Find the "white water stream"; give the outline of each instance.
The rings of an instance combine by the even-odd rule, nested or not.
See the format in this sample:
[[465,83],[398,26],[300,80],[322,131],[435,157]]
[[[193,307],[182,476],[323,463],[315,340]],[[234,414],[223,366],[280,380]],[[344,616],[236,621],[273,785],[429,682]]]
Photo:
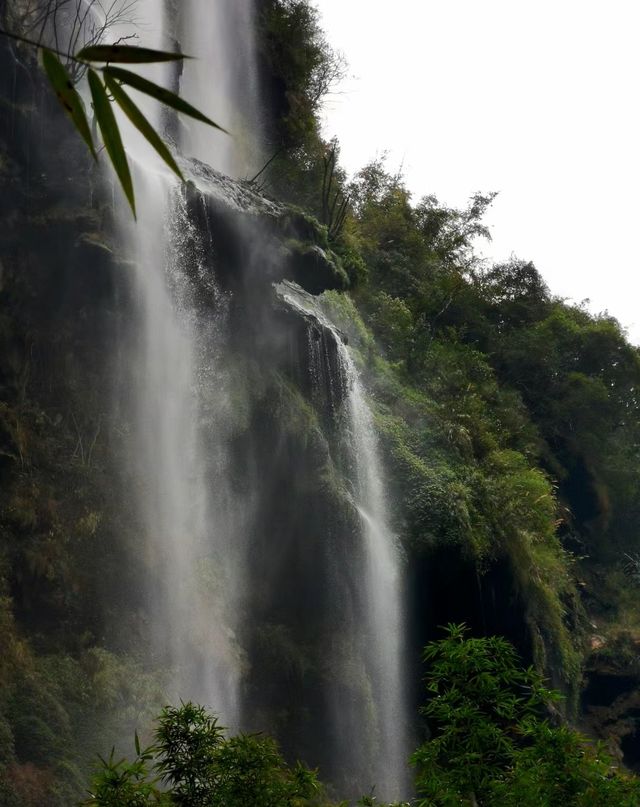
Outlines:
[[371,679],[376,707],[377,737],[374,768],[379,773],[377,792],[390,799],[410,792],[407,762],[408,746],[408,719],[405,680],[407,658],[405,644],[406,630],[403,605],[404,589],[399,546],[389,524],[384,479],[373,416],[366,399],[359,375],[347,347],[340,343],[343,366],[348,380],[348,397],[347,402],[351,443],[357,474],[355,496],[364,531],[366,568],[363,575],[367,608],[365,614],[367,644],[365,652],[367,669]]
[[[375,775],[376,796],[391,799],[411,792],[407,761],[409,750],[409,721],[405,679],[407,661],[403,569],[399,544],[390,526],[384,477],[373,414],[367,400],[360,376],[349,348],[345,345],[340,334],[308,294],[283,284],[281,294],[291,307],[316,320],[320,327],[331,334],[339,355],[339,372],[332,372],[325,339],[309,333],[309,345],[314,383],[321,395],[329,396],[329,404],[340,425],[340,436],[347,449],[347,462],[353,488],[353,501],[362,522],[364,567],[356,570],[357,578],[363,588],[352,636],[346,637],[353,648],[362,645],[364,674],[367,678],[374,707],[372,759],[368,760]],[[340,728],[341,752],[347,758],[356,756],[353,745],[356,741],[357,726],[366,726],[372,715],[350,713],[350,707],[339,696],[334,699],[334,721]]]
[[145,585],[151,619],[151,645],[157,658],[173,672],[170,693],[174,699],[191,699],[210,705],[232,728],[240,726],[239,683],[242,658],[234,633],[237,595],[242,585],[234,551],[230,551],[236,529],[225,483],[227,457],[225,448],[227,401],[224,373],[219,368],[219,350],[224,341],[225,301],[210,280],[208,310],[205,316],[195,302],[189,278],[202,270],[203,241],[187,218],[182,195],[173,182],[160,175],[140,173],[135,179],[141,202],[138,224],[130,234],[130,253],[135,262],[135,299],[138,315],[132,331],[129,359],[132,365],[132,462],[138,482],[137,497],[149,572]]
[[[214,708],[228,727],[243,725],[241,684],[246,663],[237,636],[241,634],[242,605],[249,574],[246,544],[251,505],[233,496],[228,480],[229,403],[224,366],[226,300],[214,282],[207,234],[197,232],[187,216],[183,194],[133,130],[124,133],[135,165],[139,220],[135,227],[123,219],[122,234],[135,267],[136,322],[132,323],[130,348],[132,417],[131,452],[149,579],[145,584],[152,617],[150,631],[155,655],[172,669],[172,693],[175,698],[198,700]],[[407,718],[403,677],[404,657],[403,590],[399,553],[386,511],[384,484],[373,419],[351,356],[328,321],[337,343],[348,390],[341,428],[351,456],[353,497],[362,525],[364,568],[353,569],[364,605],[357,615],[365,642],[351,650],[369,685],[374,715],[356,715],[348,725],[342,717],[344,702],[334,698],[333,727],[319,727],[319,733],[337,737],[338,766],[357,768],[359,733],[368,728],[375,733],[368,767],[376,773],[377,794],[391,798],[406,794]],[[256,125],[257,89],[250,0],[185,0],[177,5],[176,19],[171,19],[165,0],[141,0],[136,11],[140,45],[166,49],[176,46],[199,59],[186,63],[179,85],[182,96],[235,133],[232,139],[194,122],[180,124],[177,136],[183,151],[235,176],[247,175],[257,152],[250,128]],[[173,76],[167,66],[148,69],[151,78],[169,87]],[[135,99],[162,131],[163,120],[154,105]],[[204,309],[193,291],[194,276],[207,297]],[[341,637],[346,646],[354,636]]]
[[[221,356],[224,347],[226,300],[217,288],[211,264],[212,246],[208,232],[198,232],[188,215],[183,191],[139,134],[123,119],[121,123],[134,173],[138,220],[132,227],[128,210],[122,210],[121,234],[135,269],[134,291],[137,308],[127,358],[131,366],[131,462],[139,485],[136,493],[149,574],[142,584],[150,607],[152,648],[157,659],[171,670],[171,698],[198,701],[211,707],[229,728],[238,729],[241,724],[240,681],[244,661],[236,633],[244,584],[242,532],[247,506],[234,500],[228,482],[227,430],[229,421],[229,402]],[[139,0],[135,8],[135,23],[110,32],[113,39],[134,34],[140,39],[133,44],[199,55],[186,62],[177,88],[174,64],[145,66],[142,72],[157,83],[172,88],[223,126],[240,128],[242,106],[233,107],[233,96],[241,94],[235,78],[240,58],[251,64],[252,43],[248,1],[240,0],[184,0],[172,15],[165,0]],[[184,118],[169,128],[184,154],[196,156],[229,173],[239,174],[243,162],[240,141],[200,123]],[[170,119],[156,102],[135,93],[135,100],[161,134]]]

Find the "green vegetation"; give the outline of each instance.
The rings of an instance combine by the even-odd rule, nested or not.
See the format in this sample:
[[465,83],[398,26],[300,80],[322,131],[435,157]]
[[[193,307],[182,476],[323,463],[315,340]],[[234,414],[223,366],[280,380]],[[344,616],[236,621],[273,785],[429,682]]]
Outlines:
[[[264,56],[281,101],[275,126],[284,150],[265,172],[265,186],[275,194],[304,206],[328,226],[332,249],[339,254],[351,281],[350,295],[324,294],[328,313],[348,338],[370,387],[386,451],[397,529],[409,554],[409,566],[422,569],[445,563],[458,599],[437,591],[445,602],[440,611],[431,603],[429,617],[444,622],[454,614],[473,620],[474,633],[503,632],[568,696],[562,710],[577,715],[585,660],[592,669],[622,646],[633,656],[640,633],[637,587],[632,568],[639,532],[640,350],[629,344],[620,325],[609,314],[596,315],[553,296],[532,263],[517,259],[491,267],[476,258],[475,243],[489,235],[481,220],[494,194],[476,194],[464,210],[451,209],[432,196],[414,202],[401,176],[388,173],[382,160],[373,161],[350,182],[339,168],[339,144],[321,140],[314,91],[318,76],[335,74],[336,62],[308,3],[273,1],[263,15]],[[327,220],[327,186],[337,207],[348,198],[348,209],[338,231]],[[502,614],[490,605],[497,595],[502,599]]]
[[[479,218],[488,199],[474,199],[466,212],[439,208],[432,199],[413,207],[401,180],[385,175],[380,165],[373,165],[357,179],[358,199],[350,226],[369,271],[369,280],[354,293],[363,317],[383,349],[395,382],[390,389],[388,370],[383,382],[393,453],[411,480],[419,467],[445,466],[442,502],[458,502],[457,512],[445,511],[434,529],[424,529],[416,499],[406,502],[415,539],[457,540],[484,564],[507,554],[530,611],[527,619],[539,626],[547,646],[557,645],[559,656],[552,666],[579,674],[562,621],[573,611],[579,617],[571,553],[583,557],[580,574],[588,575],[594,564],[619,564],[623,554],[633,551],[638,525],[632,490],[637,490],[640,356],[611,317],[591,315],[552,296],[532,264],[516,261],[487,269],[473,257],[471,238],[482,233]],[[430,500],[426,509],[432,524],[439,508]],[[429,420],[428,445],[424,433],[426,416]]]
[[[561,699],[560,694],[545,687],[542,678],[533,668],[523,669],[513,647],[501,637],[465,638],[465,626],[450,625],[444,638],[429,644],[425,649],[427,702],[422,711],[429,723],[432,736],[413,753],[412,762],[416,769],[416,807],[501,807],[508,805],[527,807],[634,807],[640,798],[640,780],[617,769],[602,750],[559,722],[551,707]],[[183,805],[190,807],[313,807],[330,806],[316,773],[299,763],[292,767],[285,762],[272,739],[259,735],[241,735],[227,738],[221,726],[201,707],[188,703],[176,708],[166,707],[159,716],[153,744],[143,751],[135,734],[136,755],[134,761],[116,760],[113,751],[94,776],[87,805],[98,807],[133,807],[149,804]],[[357,804],[385,806],[372,797],[363,797]]]
[[94,778],[88,803],[97,807],[135,807],[148,804],[175,804],[187,807],[244,807],[250,804],[256,807],[298,807],[318,803],[320,787],[315,772],[300,764],[290,768],[282,758],[273,740],[259,735],[242,735],[226,738],[223,730],[202,707],[187,703],[177,708],[166,707],[159,717],[153,745],[142,750],[136,733],[136,756],[135,761],[115,760],[113,752]]
[[527,807],[575,807],[591,805],[631,807],[640,800],[640,781],[616,769],[603,750],[560,723],[552,707],[560,698],[559,693],[546,688],[540,675],[532,668],[522,669],[512,646],[501,637],[466,639],[464,626],[451,625],[446,637],[429,645],[423,654],[428,666],[426,684],[430,699],[422,710],[432,730],[432,737],[417,750],[412,759],[417,771],[418,807],[452,807],[458,805],[497,807],[508,805]]
[[306,0],[265,0],[259,4],[258,43],[264,92],[272,117],[267,125],[266,138],[270,161],[259,176],[261,184],[278,198],[307,210],[331,230],[346,194],[344,192],[345,175],[337,163],[338,148],[336,143],[325,143],[322,137],[319,115],[323,99],[345,72],[345,60],[331,48],[319,24],[319,12]]

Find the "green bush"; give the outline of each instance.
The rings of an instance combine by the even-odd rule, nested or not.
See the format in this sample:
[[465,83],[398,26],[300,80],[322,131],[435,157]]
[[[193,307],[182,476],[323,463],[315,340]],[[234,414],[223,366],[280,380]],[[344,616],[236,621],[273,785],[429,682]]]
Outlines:
[[166,707],[159,717],[153,745],[142,751],[136,734],[136,757],[133,762],[115,759],[114,753],[103,762],[93,779],[87,804],[97,807],[135,807],[151,804],[172,804],[190,807],[301,807],[320,795],[320,786],[315,772],[298,763],[292,767],[285,763],[274,740],[261,735],[240,735],[228,738],[216,719],[203,708],[186,702],[179,707]]
[[431,738],[421,745],[412,758],[417,770],[417,807],[517,807],[585,807],[589,805],[627,807],[637,804],[640,797],[640,780],[615,768],[602,750],[565,725],[553,721],[554,705],[561,697],[559,693],[547,688],[539,674],[531,668],[523,669],[514,648],[502,637],[466,638],[464,625],[450,625],[444,638],[428,645],[423,656],[428,665],[426,684],[429,700],[422,710],[431,730]]

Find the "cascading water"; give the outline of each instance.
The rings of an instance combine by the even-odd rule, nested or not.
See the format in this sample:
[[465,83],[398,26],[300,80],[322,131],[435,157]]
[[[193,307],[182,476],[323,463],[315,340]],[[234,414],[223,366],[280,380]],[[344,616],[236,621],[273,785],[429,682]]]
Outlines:
[[[233,607],[240,582],[227,542],[233,533],[232,515],[225,503],[225,429],[226,393],[219,360],[225,314],[225,302],[203,262],[204,248],[202,237],[188,220],[181,191],[163,176],[139,174],[136,184],[144,204],[129,247],[136,267],[135,284],[136,316],[129,353],[132,370],[132,461],[138,481],[137,500],[143,526],[149,576],[146,590],[151,618],[151,646],[158,660],[172,671],[171,693],[175,699],[184,696],[212,704],[231,726],[239,726],[239,652],[233,632]],[[193,292],[193,275],[197,275],[202,295],[202,275],[206,273],[206,315],[199,308]]]
[[[144,585],[149,605],[151,646],[158,661],[172,670],[171,697],[190,698],[211,705],[230,728],[240,726],[239,682],[243,659],[235,636],[238,597],[243,590],[241,556],[242,510],[232,498],[227,482],[226,423],[227,402],[220,354],[224,341],[224,300],[215,285],[211,247],[188,219],[184,197],[174,178],[164,174],[134,130],[122,120],[134,165],[139,222],[134,226],[123,217],[120,228],[135,269],[137,308],[128,352],[132,393],[132,465],[137,471],[137,498],[149,568],[149,579]],[[241,54],[250,66],[251,28],[247,2],[211,3],[188,0],[176,12],[163,0],[142,0],[136,6],[136,26],[112,32],[115,37],[135,34],[146,46],[199,54],[199,60],[187,61],[179,92],[228,128],[240,127],[241,108],[231,106],[233,96],[243,95],[229,78]],[[240,169],[239,141],[192,122],[192,126],[166,118],[155,103],[138,98],[146,114],[161,131],[165,125],[184,150],[234,173]],[[168,87],[175,78],[173,66],[160,65],[146,68],[147,76]]]
[[211,137],[211,131],[198,124],[184,124],[182,143],[184,152],[231,176],[242,176],[259,161],[258,138],[260,130],[260,110],[254,40],[254,1],[249,0],[183,0],[179,8],[176,26],[180,33],[179,43],[183,52],[199,57],[185,62],[180,92],[200,109],[209,110],[212,117],[233,134],[229,137]]
[[406,668],[403,604],[404,589],[401,572],[400,549],[389,525],[383,476],[372,412],[367,403],[357,369],[347,347],[340,341],[340,353],[349,391],[347,402],[348,418],[346,429],[349,434],[355,469],[355,502],[362,521],[365,546],[365,565],[363,580],[366,591],[366,612],[362,615],[366,631],[366,662],[375,696],[378,740],[375,756],[375,770],[382,773],[378,782],[380,791],[389,798],[409,792],[407,764],[408,734],[408,719],[403,672]]
[[[355,709],[337,693],[333,699],[333,721],[339,728],[337,735],[340,739],[336,753],[353,768],[361,767],[361,777],[372,771],[378,795],[391,798],[410,792],[407,758],[409,743],[409,724],[404,673],[406,666],[405,648],[404,591],[400,547],[389,525],[383,475],[374,421],[354,359],[338,332],[310,296],[288,284],[282,284],[281,294],[288,304],[316,322],[308,330],[310,370],[315,394],[320,399],[325,397],[338,427],[338,439],[343,442],[346,473],[352,487],[352,501],[359,515],[362,533],[362,543],[356,556],[362,565],[358,570],[359,590],[354,598],[356,603],[351,622],[345,620],[342,626],[352,652],[345,664],[361,663],[375,709],[373,715],[365,709]],[[373,733],[367,760],[362,760],[357,739],[364,727]],[[328,339],[337,354],[337,361],[332,360]]]
[[[354,362],[335,329],[318,308],[312,312],[324,336],[310,344],[307,369],[328,397],[345,487],[345,517],[331,526],[316,523],[314,545],[305,524],[313,513],[299,512],[295,497],[273,505],[269,476],[289,482],[300,465],[302,479],[312,474],[308,461],[285,453],[268,456],[249,420],[244,440],[246,463],[238,462],[238,405],[251,409],[246,393],[231,400],[229,368],[237,358],[230,346],[230,309],[234,309],[234,333],[248,331],[239,341],[249,363],[258,344],[273,341],[273,356],[262,349],[263,377],[280,373],[279,340],[260,271],[277,255],[261,241],[260,228],[234,223],[227,237],[245,245],[235,284],[241,302],[218,283],[220,245],[211,234],[206,190],[185,192],[152,164],[134,132],[126,130],[136,168],[139,221],[135,226],[123,218],[121,232],[135,270],[135,307],[126,354],[130,387],[131,460],[148,575],[144,584],[150,617],[149,640],[155,658],[171,671],[171,697],[198,700],[214,708],[227,726],[275,730],[275,708],[265,707],[266,723],[255,726],[255,706],[247,692],[277,687],[286,701],[288,680],[262,681],[258,647],[268,636],[299,649],[309,631],[316,631],[322,651],[314,663],[321,667],[330,658],[317,695],[301,685],[297,710],[303,717],[314,698],[322,723],[310,729],[293,716],[289,752],[328,760],[329,774],[346,783],[354,794],[375,784],[377,794],[391,798],[406,794],[406,716],[402,672],[404,662],[401,561],[385,508],[384,484],[373,421]],[[175,47],[198,56],[198,64],[188,62],[179,81],[181,94],[239,135],[231,139],[198,124],[185,125],[165,120],[183,150],[233,174],[242,174],[256,150],[242,134],[250,111],[256,109],[251,0],[189,0],[172,11],[164,0],[143,0],[137,9],[140,44],[165,49]],[[151,78],[168,85],[177,78],[167,66],[152,70]],[[289,289],[291,307],[307,318],[311,313]],[[149,105],[144,110],[160,126],[158,112]],[[241,61],[244,80],[230,78]],[[258,320],[266,331],[255,337]]]

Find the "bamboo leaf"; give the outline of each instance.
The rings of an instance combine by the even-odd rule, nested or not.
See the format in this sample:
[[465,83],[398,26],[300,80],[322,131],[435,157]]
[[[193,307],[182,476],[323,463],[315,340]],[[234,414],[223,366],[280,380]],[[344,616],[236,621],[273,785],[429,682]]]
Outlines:
[[107,87],[122,110],[174,173],[184,182],[184,177],[169,150],[147,119],[122,88],[120,84],[107,74],[105,80]]
[[139,757],[141,753],[140,742],[137,731],[137,729],[134,734],[135,747],[137,756],[138,755]]
[[88,77],[95,113],[106,149],[133,212],[134,218],[136,218],[135,201],[131,175],[117,122],[110,102],[105,89],[99,77],[95,71],[89,70]]
[[85,47],[74,56],[79,60],[91,62],[144,63],[152,63],[182,60],[192,58],[181,53],[161,51],[133,46],[119,45],[96,45]]
[[46,49],[42,49],[41,54],[43,68],[59,101],[71,119],[75,127],[86,143],[93,157],[97,159],[96,153],[93,142],[82,99],[76,90],[66,68],[54,53]]
[[174,93],[130,71],[115,67],[106,67],[104,71],[105,76],[109,76],[133,88],[150,96],[175,110],[207,124],[228,134],[226,130]]

